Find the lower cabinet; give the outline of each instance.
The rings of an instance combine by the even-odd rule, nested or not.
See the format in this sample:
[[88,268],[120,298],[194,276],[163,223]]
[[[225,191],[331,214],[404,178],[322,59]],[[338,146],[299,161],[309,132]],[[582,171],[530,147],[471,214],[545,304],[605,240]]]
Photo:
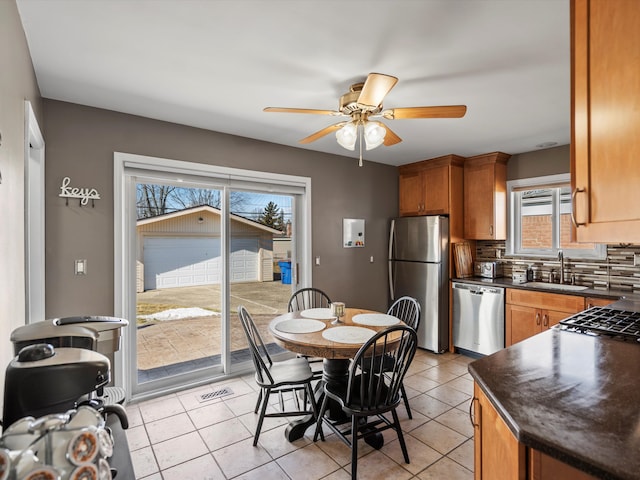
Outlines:
[[509,346],[550,328],[569,316],[584,309],[584,298],[579,296],[548,293],[519,289],[507,289],[506,293],[505,316],[505,346]]
[[514,480],[525,479],[526,469],[525,447],[514,436],[479,386],[475,383],[474,390],[474,397],[471,405],[474,430],[474,480]]
[[596,478],[536,450],[527,447],[518,441],[479,386],[474,384],[474,397],[471,404],[472,421],[474,428],[474,480],[556,480],[560,479],[583,480],[596,480]]

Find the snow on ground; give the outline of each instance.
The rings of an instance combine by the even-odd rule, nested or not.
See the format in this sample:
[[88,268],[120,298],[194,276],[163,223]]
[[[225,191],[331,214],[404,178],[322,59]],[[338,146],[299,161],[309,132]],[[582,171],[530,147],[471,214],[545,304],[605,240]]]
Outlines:
[[175,309],[171,309],[147,315],[139,315],[138,318],[149,320],[158,320],[160,321],[175,320],[187,318],[192,318],[208,316],[220,316],[220,313],[200,308],[177,308]]

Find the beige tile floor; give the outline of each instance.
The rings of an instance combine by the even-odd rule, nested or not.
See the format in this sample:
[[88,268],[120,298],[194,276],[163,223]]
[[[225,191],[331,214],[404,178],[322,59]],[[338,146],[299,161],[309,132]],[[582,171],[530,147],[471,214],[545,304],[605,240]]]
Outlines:
[[[127,406],[130,425],[127,435],[137,479],[154,480],[246,479],[337,480],[350,478],[350,449],[325,429],[326,441],[312,442],[313,432],[310,428],[303,438],[290,444],[284,437],[287,419],[266,418],[257,448],[251,445],[257,418],[253,411],[257,396],[253,375],[233,379]],[[385,444],[379,451],[360,442],[358,467],[359,479],[416,479],[471,480],[473,476],[473,429],[468,418],[468,408],[473,389],[473,382],[467,371],[470,358],[450,353],[438,355],[419,350],[410,368],[405,384],[413,413],[413,419],[409,420],[402,405],[398,408],[411,462],[405,465],[396,435],[391,431],[385,432]],[[202,403],[196,398],[201,394],[224,386],[231,387],[233,395]]]

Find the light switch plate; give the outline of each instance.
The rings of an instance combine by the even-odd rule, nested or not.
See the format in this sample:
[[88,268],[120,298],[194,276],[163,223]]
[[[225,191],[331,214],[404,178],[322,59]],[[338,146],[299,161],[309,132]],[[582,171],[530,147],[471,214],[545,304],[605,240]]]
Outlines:
[[87,265],[87,260],[85,259],[76,259],[75,262],[75,274],[78,275],[86,275]]
[[635,253],[634,256],[634,266],[640,266],[640,253]]

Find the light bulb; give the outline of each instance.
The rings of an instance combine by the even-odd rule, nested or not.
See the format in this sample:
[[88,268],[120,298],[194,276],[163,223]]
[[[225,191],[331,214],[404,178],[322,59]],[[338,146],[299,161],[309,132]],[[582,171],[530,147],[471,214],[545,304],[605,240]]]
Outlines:
[[355,145],[357,138],[357,130],[356,126],[353,122],[349,122],[336,132],[336,138],[339,145],[346,149],[351,150],[355,150]]
[[364,128],[364,138],[365,136],[366,149],[370,150],[375,148],[382,144],[386,135],[386,130],[383,125],[379,122],[366,122]]

